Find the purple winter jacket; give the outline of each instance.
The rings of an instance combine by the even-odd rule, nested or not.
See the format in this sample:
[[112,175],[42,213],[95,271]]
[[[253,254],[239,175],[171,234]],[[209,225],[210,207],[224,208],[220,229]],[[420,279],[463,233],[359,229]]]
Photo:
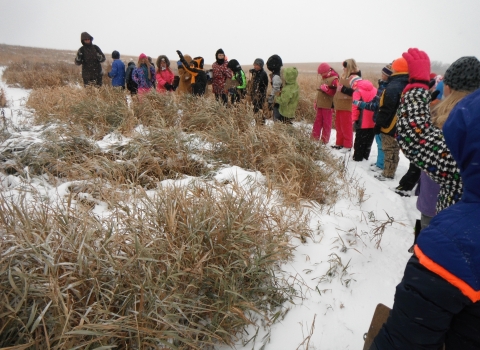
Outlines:
[[416,205],[417,209],[423,214],[430,217],[434,217],[436,214],[436,203],[440,188],[439,184],[434,181],[423,171],[422,172],[415,193],[418,197]]

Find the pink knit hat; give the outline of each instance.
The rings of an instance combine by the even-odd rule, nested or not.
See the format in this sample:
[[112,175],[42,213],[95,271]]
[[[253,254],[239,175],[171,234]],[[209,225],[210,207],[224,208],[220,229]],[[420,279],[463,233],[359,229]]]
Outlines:
[[322,75],[327,73],[329,72],[331,68],[328,63],[321,63],[318,67],[317,72]]
[[140,60],[144,58],[148,58],[147,57],[144,53],[141,53],[139,57],[139,61]]

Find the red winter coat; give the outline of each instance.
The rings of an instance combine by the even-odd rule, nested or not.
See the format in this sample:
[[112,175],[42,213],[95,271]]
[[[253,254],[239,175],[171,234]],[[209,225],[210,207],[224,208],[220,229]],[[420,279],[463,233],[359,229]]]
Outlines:
[[164,86],[166,83],[173,84],[174,79],[174,75],[169,68],[166,69],[156,73],[157,87],[157,89],[156,87],[157,92],[165,92],[167,91]]
[[[370,81],[366,80],[357,80],[356,83],[356,88],[353,94],[353,100],[368,102],[372,101],[376,97],[377,90]],[[360,129],[365,129],[374,128],[375,124],[373,120],[374,111],[370,111],[365,109],[361,111],[355,104],[352,104],[352,121],[357,124]]]

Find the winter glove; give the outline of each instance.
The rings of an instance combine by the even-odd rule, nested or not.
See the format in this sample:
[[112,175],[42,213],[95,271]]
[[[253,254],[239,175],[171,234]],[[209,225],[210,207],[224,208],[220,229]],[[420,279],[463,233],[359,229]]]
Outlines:
[[427,54],[423,51],[419,50],[416,48],[410,48],[408,52],[404,52],[402,55],[408,63],[409,77],[409,83],[404,90],[405,91],[415,88],[423,88],[428,89],[430,78],[430,60]]
[[184,57],[181,51],[179,50],[176,51],[180,59],[180,61],[183,61],[184,59]]
[[357,100],[353,100],[353,104],[357,106],[359,110],[360,109],[365,109],[366,105],[366,102]]
[[437,98],[440,93],[440,91],[438,90],[436,90],[432,92],[431,95],[431,101],[434,101],[436,98],[437,100]]
[[353,122],[353,126],[354,130],[356,130],[360,129],[360,124],[359,120],[357,120]]
[[103,58],[103,57],[104,56],[99,53],[97,53],[97,57],[98,61],[102,62]]
[[323,84],[320,86],[320,90],[326,93],[329,91],[329,88],[327,84]]
[[376,124],[374,128],[374,134],[377,135],[381,133],[381,129],[380,125],[378,125]]
[[177,66],[178,68],[182,68],[183,66],[183,64],[181,60],[178,60],[177,62]]
[[167,83],[164,84],[165,89],[168,91],[174,91],[174,89],[173,85],[167,82]]

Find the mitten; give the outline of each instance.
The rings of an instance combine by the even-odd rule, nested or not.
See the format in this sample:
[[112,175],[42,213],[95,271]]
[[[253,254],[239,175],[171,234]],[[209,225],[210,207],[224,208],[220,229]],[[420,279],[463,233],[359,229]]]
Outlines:
[[173,85],[171,85],[171,84],[167,82],[167,83],[164,84],[165,89],[168,91],[172,91],[173,89]]
[[408,64],[409,76],[409,83],[404,90],[405,91],[415,88],[423,88],[428,89],[430,78],[430,60],[427,54],[423,51],[419,50],[416,48],[411,48],[406,52],[402,54]]
[[177,67],[179,68],[183,67],[183,64],[181,60],[178,60],[177,63]]
[[360,101],[356,100],[353,100],[352,102],[355,106],[359,106],[360,105]]
[[320,86],[320,90],[326,93],[329,91],[329,88],[327,84],[323,84]]
[[97,53],[97,57],[98,61],[102,61],[103,60],[103,56],[99,53]]
[[184,59],[184,57],[181,51],[179,50],[176,51],[181,61],[185,60]]
[[438,90],[436,90],[432,92],[431,95],[431,101],[434,101],[436,98],[437,100],[437,98],[440,93],[440,91]]

